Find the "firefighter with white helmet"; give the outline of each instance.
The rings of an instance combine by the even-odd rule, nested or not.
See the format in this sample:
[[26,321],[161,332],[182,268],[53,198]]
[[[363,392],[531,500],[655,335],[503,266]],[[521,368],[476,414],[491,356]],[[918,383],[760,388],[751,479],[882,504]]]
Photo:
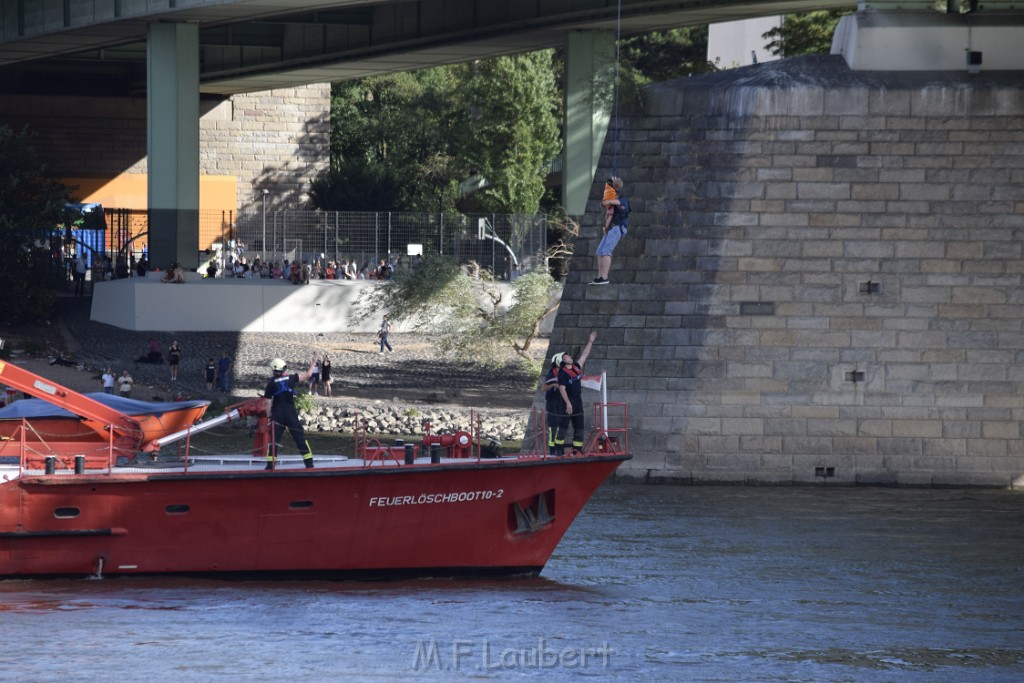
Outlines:
[[585,422],[582,399],[581,383],[583,368],[588,358],[597,335],[597,331],[591,331],[586,345],[579,358],[574,360],[569,353],[556,353],[552,359],[553,366],[557,365],[557,369],[555,390],[564,412],[559,417],[558,423],[551,439],[556,454],[563,455],[570,423],[573,431],[571,450],[583,450]]
[[285,428],[290,432],[302,456],[306,468],[314,467],[312,451],[305,436],[304,430],[298,418],[294,400],[296,386],[307,381],[313,373],[314,357],[307,372],[286,374],[287,362],[280,358],[275,358],[269,363],[273,374],[266,387],[263,397],[271,401],[270,413],[272,422],[273,438],[267,454],[266,470],[274,470],[283,435]]

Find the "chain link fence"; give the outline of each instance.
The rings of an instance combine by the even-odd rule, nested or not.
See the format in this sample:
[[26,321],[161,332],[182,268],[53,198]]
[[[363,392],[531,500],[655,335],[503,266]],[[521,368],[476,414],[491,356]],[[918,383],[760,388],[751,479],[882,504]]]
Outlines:
[[[525,272],[547,261],[548,215],[474,214],[470,215],[391,212],[330,212],[287,210],[241,212],[205,211],[199,215],[199,271],[205,273],[210,261],[216,263],[219,276],[231,275],[233,264],[243,258],[250,264],[258,257],[263,263],[301,261],[341,264],[354,261],[357,272],[365,267],[371,273],[382,259],[399,268],[424,255],[448,255],[464,265],[474,263],[501,279],[513,279],[516,272]],[[105,222],[91,238],[96,244],[85,244],[86,233],[76,227],[66,246],[65,267],[70,269],[75,249],[87,250],[93,281],[134,275],[135,264],[148,254],[148,217],[146,211],[105,209]]]
[[477,215],[384,212],[323,212],[282,210],[278,211],[239,213],[220,240],[222,267],[234,258],[245,256],[250,262],[257,256],[264,262],[305,261],[311,264],[316,261],[341,263],[354,261],[358,268],[366,267],[371,270],[383,259],[397,266],[407,264],[418,256],[449,255],[464,265],[473,262],[503,279],[511,278],[515,270],[523,271],[531,268],[546,256],[548,223],[547,215],[529,216],[493,214]]

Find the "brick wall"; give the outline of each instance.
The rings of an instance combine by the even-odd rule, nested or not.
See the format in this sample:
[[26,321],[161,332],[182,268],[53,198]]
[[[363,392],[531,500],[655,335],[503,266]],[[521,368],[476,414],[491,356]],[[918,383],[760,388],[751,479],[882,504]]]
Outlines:
[[644,115],[621,121],[618,159],[607,144],[599,179],[617,167],[633,204],[632,231],[616,250],[609,287],[590,287],[598,229],[600,188],[595,186],[548,353],[583,343],[589,328],[600,332],[586,373],[609,372],[610,398],[631,403],[633,459],[619,471],[628,477],[670,481],[1024,486],[1024,302],[1022,238],[1024,227],[1024,93],[1020,74],[891,74],[850,72],[837,58],[804,58],[656,85],[645,92]]

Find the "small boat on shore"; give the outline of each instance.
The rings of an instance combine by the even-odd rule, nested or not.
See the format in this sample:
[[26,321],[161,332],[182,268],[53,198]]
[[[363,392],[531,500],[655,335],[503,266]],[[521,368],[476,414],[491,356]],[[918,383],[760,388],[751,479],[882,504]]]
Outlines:
[[[230,408],[225,414],[152,440],[137,418],[0,361],[0,379],[90,421],[101,422],[109,445],[102,459],[57,448],[45,453],[48,442],[9,436],[8,447],[18,443],[17,456],[0,457],[0,577],[113,576],[161,574],[297,578],[538,574],[592,493],[628,458],[628,410],[624,404],[596,403],[591,435],[583,449],[557,458],[546,453],[542,415],[536,416],[526,442],[536,446],[516,455],[489,454],[482,444],[479,420],[454,434],[425,434],[418,444],[386,445],[359,430],[351,455],[316,455],[314,469],[306,469],[298,458],[282,457],[274,470],[265,470],[269,423],[264,399],[254,399]],[[257,421],[253,451],[235,455],[198,456],[189,452],[190,436],[225,422],[253,418]],[[180,440],[186,445],[173,459],[147,457]]]

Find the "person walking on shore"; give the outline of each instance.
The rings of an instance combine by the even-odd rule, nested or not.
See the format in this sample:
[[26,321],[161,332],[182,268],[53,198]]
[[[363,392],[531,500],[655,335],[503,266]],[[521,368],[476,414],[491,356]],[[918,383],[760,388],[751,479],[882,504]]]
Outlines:
[[168,359],[172,381],[176,381],[178,378],[178,368],[182,353],[182,348],[179,342],[175,338],[172,342],[168,350]]
[[320,377],[321,370],[320,365],[320,360],[319,356],[314,356],[314,359],[312,369],[312,373],[309,380],[310,390],[310,394],[315,396],[319,395]]
[[227,353],[223,353],[221,359],[217,362],[217,367],[219,386],[221,393],[227,393],[229,386],[229,375],[232,363],[230,358]]
[[104,392],[108,394],[113,394],[115,379],[112,369],[109,366],[101,376],[102,385]]
[[134,379],[129,374],[128,370],[126,368],[118,379],[117,382],[119,386],[119,395],[126,398],[130,398]]
[[384,315],[380,329],[378,333],[378,338],[380,342],[380,354],[383,355],[385,346],[389,352],[394,352],[389,342],[389,336],[392,326],[388,315]]
[[321,384],[324,390],[324,395],[328,397],[332,396],[332,389],[331,385],[332,379],[331,375],[332,369],[332,365],[329,357],[325,354],[323,357],[320,368],[321,376]]
[[205,378],[208,391],[212,391],[214,388],[215,378],[216,380],[217,364],[211,356],[206,363],[205,372]]
[[294,399],[296,386],[308,381],[312,375],[316,361],[314,356],[307,371],[302,373],[285,374],[287,364],[282,358],[276,358],[271,361],[270,366],[273,374],[266,387],[263,396],[271,401],[270,412],[272,422],[273,438],[267,456],[266,470],[274,470],[285,428],[290,432],[303,458],[303,463],[306,468],[314,468],[313,455],[297,413]]
[[84,296],[85,283],[88,267],[84,255],[80,252],[75,259],[73,276],[74,280],[74,296]]

